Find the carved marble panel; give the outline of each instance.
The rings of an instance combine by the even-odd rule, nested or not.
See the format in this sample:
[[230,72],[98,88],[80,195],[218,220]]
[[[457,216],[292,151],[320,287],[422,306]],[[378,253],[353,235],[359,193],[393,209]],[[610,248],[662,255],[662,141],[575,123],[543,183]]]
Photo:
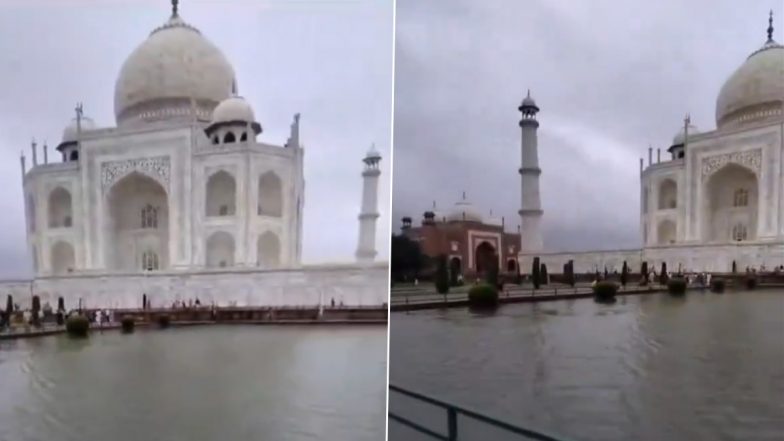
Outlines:
[[168,156],[157,156],[159,157],[140,158],[103,162],[101,165],[101,187],[104,192],[111,187],[119,180],[133,172],[138,172],[154,179],[161,184],[168,190],[171,172],[170,159]]
[[762,151],[760,148],[752,150],[733,152],[705,157],[702,159],[701,166],[702,171],[701,176],[703,181],[710,177],[714,173],[730,163],[735,163],[751,170],[758,176],[760,175],[762,159]]

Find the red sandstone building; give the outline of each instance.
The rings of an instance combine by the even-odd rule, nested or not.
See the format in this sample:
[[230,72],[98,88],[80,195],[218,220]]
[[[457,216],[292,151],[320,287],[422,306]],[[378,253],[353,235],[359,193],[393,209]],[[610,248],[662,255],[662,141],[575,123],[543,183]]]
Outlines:
[[403,217],[402,234],[419,243],[422,253],[432,258],[442,255],[447,255],[450,273],[462,275],[465,279],[484,275],[493,261],[497,259],[500,274],[517,274],[517,255],[520,245],[520,233],[508,233],[504,231],[504,220],[490,217],[486,219],[463,196],[463,200],[457,202],[450,212],[444,215],[435,211],[426,211],[419,227],[413,227],[411,217]]

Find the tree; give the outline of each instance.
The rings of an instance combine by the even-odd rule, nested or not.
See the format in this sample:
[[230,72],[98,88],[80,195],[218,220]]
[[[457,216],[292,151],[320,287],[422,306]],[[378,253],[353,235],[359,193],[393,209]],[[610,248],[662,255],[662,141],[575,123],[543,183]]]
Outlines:
[[541,284],[546,285],[548,284],[548,274],[546,264],[542,263],[541,266],[541,274],[540,272],[541,280]]
[[660,282],[662,285],[666,285],[668,280],[667,269],[666,262],[662,262],[660,276]]
[[41,307],[40,304],[40,299],[38,295],[34,295],[32,299],[32,308],[31,321],[34,326],[39,326],[40,324],[39,316]]
[[393,234],[391,241],[391,272],[394,279],[403,280],[409,276],[417,277],[424,265],[425,260],[418,243],[407,236],[402,234],[397,236]]
[[568,274],[567,283],[573,287],[574,287],[576,283],[574,269],[574,262],[573,260],[569,260],[567,264]]
[[8,294],[7,296],[7,300],[5,314],[6,319],[9,326],[11,322],[11,318],[14,310],[13,307],[13,300],[12,295]]
[[447,256],[442,254],[438,256],[437,261],[437,266],[435,278],[436,289],[439,294],[447,294],[449,290],[449,278],[447,266]]
[[535,289],[539,289],[540,285],[540,268],[539,257],[535,257],[533,260],[532,269],[532,282]]
[[609,273],[607,268],[605,265],[604,270],[604,280],[607,280],[609,276]]
[[647,261],[643,261],[641,265],[641,277],[644,284],[648,284],[649,282],[649,274]]
[[736,273],[737,271],[737,265],[735,260],[733,260],[732,263],[732,273]]
[[60,311],[65,311],[65,306],[64,299],[61,295],[59,298],[58,296],[58,305],[57,310]]
[[496,254],[490,263],[489,261],[489,266],[486,272],[486,282],[490,285],[494,287],[498,287],[499,283],[499,274],[498,261],[498,257]]
[[627,263],[628,262],[624,261],[622,266],[621,279],[621,284],[624,288],[626,286],[628,277],[628,268]]

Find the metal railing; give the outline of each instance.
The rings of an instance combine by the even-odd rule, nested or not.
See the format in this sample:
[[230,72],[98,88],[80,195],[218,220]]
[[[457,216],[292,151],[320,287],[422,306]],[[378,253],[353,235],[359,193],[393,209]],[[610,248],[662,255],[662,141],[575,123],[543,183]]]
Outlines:
[[513,435],[517,435],[524,439],[543,441],[569,441],[568,439],[521,427],[496,419],[467,408],[458,406],[415,392],[390,384],[389,388],[390,392],[395,392],[418,401],[432,405],[445,411],[447,420],[447,434],[442,434],[389,410],[388,415],[390,421],[394,421],[429,437],[440,440],[449,441],[461,440],[458,430],[458,419],[462,417],[480,422],[490,427]]

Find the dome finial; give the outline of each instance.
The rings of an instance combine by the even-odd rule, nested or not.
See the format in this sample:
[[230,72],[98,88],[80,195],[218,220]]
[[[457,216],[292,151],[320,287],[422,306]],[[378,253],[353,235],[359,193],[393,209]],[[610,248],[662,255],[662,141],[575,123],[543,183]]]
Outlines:
[[772,43],[774,41],[773,38],[773,33],[774,29],[773,24],[773,11],[771,8],[769,15],[769,25],[767,29],[768,43]]
[[172,18],[177,17],[178,17],[178,6],[179,0],[171,0],[172,8]]

